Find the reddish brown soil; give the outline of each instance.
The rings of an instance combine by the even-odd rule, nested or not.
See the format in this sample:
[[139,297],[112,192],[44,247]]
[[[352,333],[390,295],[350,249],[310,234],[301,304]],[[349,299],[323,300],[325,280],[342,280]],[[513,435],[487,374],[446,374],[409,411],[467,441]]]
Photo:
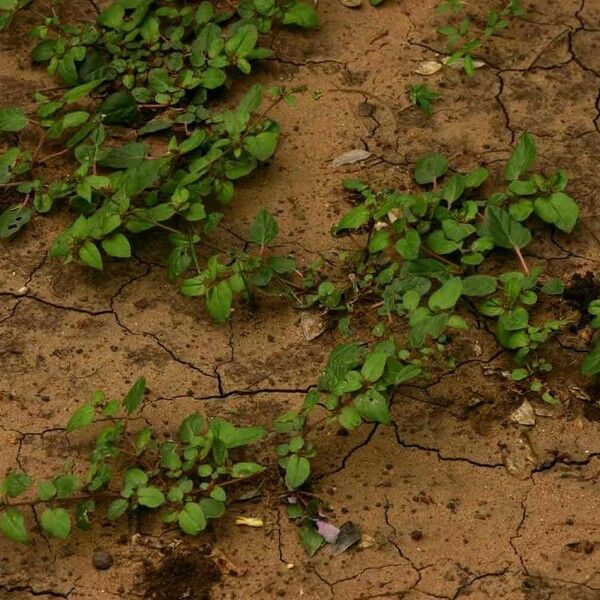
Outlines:
[[[175,600],[275,598],[306,599],[402,598],[410,600],[441,598],[552,600],[600,600],[600,417],[598,388],[576,375],[585,339],[567,333],[553,344],[553,389],[562,402],[556,409],[538,405],[535,427],[521,428],[507,418],[522,400],[491,371],[510,364],[495,354],[490,335],[479,329],[460,341],[462,363],[429,385],[398,390],[392,428],[363,428],[347,437],[330,430],[319,432],[318,480],[315,491],[330,502],[335,523],[351,519],[376,541],[373,545],[334,557],[327,549],[308,559],[276,501],[276,488],[249,502],[235,504],[214,530],[197,540],[181,539],[140,518],[117,526],[103,522],[63,543],[38,536],[27,549],[0,541],[0,598],[10,600],[51,599],[88,600],[150,598]],[[527,15],[483,48],[484,66],[472,79],[446,68],[426,80],[445,94],[430,119],[409,107],[405,89],[422,78],[413,72],[420,61],[436,58],[441,49],[433,0],[403,0],[351,11],[335,0],[325,0],[318,6],[324,26],[316,33],[279,32],[273,41],[280,57],[260,69],[256,81],[309,87],[294,109],[280,105],[275,114],[284,129],[283,141],[271,167],[239,186],[231,228],[243,233],[259,206],[265,206],[279,216],[282,242],[303,260],[334,249],[328,230],[348,204],[338,184],[349,173],[389,185],[410,186],[411,165],[420,154],[433,150],[448,154],[460,169],[484,164],[498,174],[518,132],[527,129],[537,136],[541,166],[569,170],[572,194],[582,206],[582,220],[571,237],[540,232],[526,259],[563,278],[597,271],[600,264],[600,112],[600,4],[599,0],[526,1]],[[263,305],[252,315],[240,308],[229,327],[213,326],[196,303],[179,296],[156,261],[156,251],[140,243],[135,261],[109,265],[101,275],[75,266],[64,267],[45,257],[49,242],[63,224],[60,215],[38,220],[15,241],[0,248],[0,473],[16,464],[37,477],[60,466],[68,454],[85,450],[86,436],[66,436],[63,427],[73,408],[98,386],[117,394],[143,372],[152,388],[142,418],[167,430],[193,409],[222,414],[245,423],[266,423],[283,410],[302,401],[336,339],[330,332],[309,343],[302,336],[297,312],[281,305]],[[0,39],[0,105],[27,104],[27,93],[52,84],[42,71],[29,65],[27,30],[35,15],[27,10]],[[331,160],[354,148],[367,148],[374,155],[366,163],[334,169]],[[110,550],[116,562],[108,571],[96,571],[90,563],[93,551]],[[234,518],[241,514],[263,518],[264,529],[235,527]],[[68,14],[91,18],[90,4],[69,3]],[[236,566],[217,569],[209,555],[215,551]],[[482,14],[495,4],[487,0],[469,8]],[[578,306],[563,308],[576,322]],[[586,385],[591,401],[580,400]]]

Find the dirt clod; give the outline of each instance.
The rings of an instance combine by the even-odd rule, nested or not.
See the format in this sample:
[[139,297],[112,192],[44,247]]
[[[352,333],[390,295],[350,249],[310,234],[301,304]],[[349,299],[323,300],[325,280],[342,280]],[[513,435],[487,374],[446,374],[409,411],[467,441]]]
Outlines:
[[92,563],[94,567],[98,570],[106,570],[110,568],[114,563],[114,559],[111,553],[104,551],[95,551],[92,557]]
[[211,589],[220,578],[220,571],[213,561],[206,556],[196,553],[174,554],[164,559],[158,566],[146,565],[144,576],[144,598],[155,600],[209,600]]
[[413,530],[410,535],[410,536],[413,541],[419,541],[423,538],[423,534],[422,531],[418,530]]
[[581,313],[579,325],[588,323],[592,318],[587,309],[591,301],[600,298],[600,278],[595,275],[592,271],[588,271],[582,275],[578,273],[574,274],[569,285],[564,292],[564,297],[570,305]]

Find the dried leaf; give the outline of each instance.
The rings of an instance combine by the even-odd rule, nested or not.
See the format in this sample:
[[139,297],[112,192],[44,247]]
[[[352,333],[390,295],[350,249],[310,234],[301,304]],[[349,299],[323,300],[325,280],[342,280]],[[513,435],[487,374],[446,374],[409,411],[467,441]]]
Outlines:
[[439,71],[443,66],[440,62],[432,60],[427,60],[429,61],[424,61],[420,63],[414,70],[415,73],[426,76],[431,75]]
[[332,551],[334,555],[341,554],[356,543],[361,539],[361,532],[358,526],[349,521],[341,525],[339,533],[336,542],[332,546]]
[[524,400],[520,407],[513,412],[510,416],[510,420],[521,425],[531,426],[535,425],[535,416],[533,408],[531,404],[528,400]]
[[254,527],[263,527],[264,523],[261,518],[248,517],[240,516],[235,518],[235,525]]
[[259,486],[258,488],[254,488],[250,490],[239,496],[236,500],[237,501],[245,501],[250,500],[261,495],[261,489]]
[[[442,61],[442,63],[451,68],[456,69],[462,69],[464,66],[464,58],[459,58],[449,63],[450,57],[445,57]],[[484,61],[477,59],[473,59],[472,63],[474,69],[480,68],[486,65]]]
[[321,313],[314,311],[303,311],[301,317],[301,326],[303,334],[306,340],[310,341],[322,334],[326,327],[326,321]]
[[374,546],[376,544],[376,540],[371,536],[366,534],[362,534],[361,540],[359,544],[359,548],[364,549]]
[[332,163],[334,167],[338,167],[344,165],[352,164],[361,161],[365,160],[371,156],[371,153],[368,151],[360,149],[356,149],[345,153],[335,158]]
[[340,0],[341,4],[349,8],[357,8],[361,6],[362,2],[362,0]]
[[329,544],[334,544],[338,538],[340,531],[336,526],[329,522],[324,520],[319,519],[316,521],[317,527],[317,531]]

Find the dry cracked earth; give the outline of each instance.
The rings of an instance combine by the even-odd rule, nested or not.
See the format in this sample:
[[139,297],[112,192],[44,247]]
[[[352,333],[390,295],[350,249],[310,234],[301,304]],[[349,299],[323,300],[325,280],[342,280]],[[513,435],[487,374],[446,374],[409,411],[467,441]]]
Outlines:
[[[334,557],[327,549],[308,559],[279,505],[275,486],[251,501],[234,503],[226,517],[202,539],[181,541],[174,532],[162,533],[142,518],[117,525],[102,522],[66,542],[37,537],[28,549],[0,542],[0,598],[10,600],[155,598],[159,599],[338,598],[600,600],[600,520],[598,516],[600,469],[600,415],[598,389],[577,375],[586,335],[563,334],[552,344],[552,386],[562,403],[556,407],[536,405],[536,425],[522,428],[508,418],[522,400],[492,372],[508,366],[507,358],[496,352],[489,333],[478,329],[462,340],[464,357],[454,369],[423,387],[404,387],[395,394],[394,427],[366,427],[346,437],[328,429],[319,432],[316,491],[332,505],[332,520],[357,522],[375,543]],[[572,237],[538,232],[526,259],[569,281],[575,273],[597,272],[600,261],[600,0],[526,1],[527,14],[481,50],[485,64],[471,80],[449,68],[427,78],[428,85],[444,93],[430,120],[409,106],[405,89],[424,79],[413,72],[420,62],[439,58],[443,47],[435,31],[440,24],[432,0],[391,0],[379,8],[347,9],[335,0],[320,2],[321,30],[307,33],[278,31],[271,41],[279,56],[252,76],[257,82],[309,86],[295,108],[279,106],[275,114],[285,134],[271,166],[238,188],[231,237],[244,232],[258,207],[265,206],[279,217],[282,245],[303,260],[335,250],[328,230],[349,204],[338,184],[350,173],[385,185],[410,186],[411,166],[419,155],[434,150],[447,154],[461,170],[483,164],[498,175],[518,132],[528,130],[537,137],[540,165],[549,170],[563,166],[571,176],[570,192],[582,206],[581,221]],[[63,426],[76,405],[97,387],[119,395],[142,373],[151,384],[141,420],[167,430],[192,410],[224,415],[243,423],[264,423],[303,400],[337,338],[330,332],[308,343],[302,335],[297,311],[280,304],[262,304],[253,315],[239,308],[229,326],[213,326],[197,304],[180,296],[167,281],[159,248],[139,243],[133,262],[109,264],[103,273],[58,264],[45,257],[50,241],[64,223],[60,215],[38,220],[19,239],[0,247],[0,472],[16,465],[35,476],[58,467],[69,453],[86,452],[86,435],[66,437]],[[30,40],[24,35],[36,14],[27,10],[0,39],[0,104],[23,105],[32,91],[53,85],[28,59]],[[357,147],[373,153],[366,163],[334,169],[332,158]],[[95,7],[80,0],[58,8],[73,18],[93,19]],[[96,571],[90,562],[93,551],[111,551],[115,562],[109,571]],[[260,516],[266,525],[259,530],[233,526],[235,515]],[[487,0],[468,7],[481,17],[495,4]]]

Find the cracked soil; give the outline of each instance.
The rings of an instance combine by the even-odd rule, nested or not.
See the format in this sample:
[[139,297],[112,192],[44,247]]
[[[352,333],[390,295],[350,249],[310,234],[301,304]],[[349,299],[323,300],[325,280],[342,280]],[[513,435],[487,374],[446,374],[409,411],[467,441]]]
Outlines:
[[[401,598],[408,600],[455,599],[600,600],[600,427],[599,392],[576,374],[585,339],[565,333],[552,344],[552,387],[563,402],[556,408],[536,405],[536,426],[526,428],[510,423],[509,416],[522,399],[490,372],[509,366],[485,330],[476,330],[462,340],[460,363],[424,387],[406,386],[396,393],[393,427],[364,427],[346,437],[329,428],[319,432],[316,492],[331,504],[335,523],[351,519],[375,540],[372,546],[333,556],[326,548],[313,558],[306,557],[278,504],[277,487],[266,485],[258,499],[233,504],[226,517],[201,539],[182,541],[141,518],[120,524],[98,523],[90,533],[76,533],[67,543],[37,536],[27,549],[0,540],[0,599],[14,600],[65,598],[76,600],[151,598],[176,600],[274,598],[340,599]],[[528,130],[537,137],[540,165],[549,169],[568,169],[571,195],[581,204],[581,221],[572,237],[538,232],[527,260],[568,281],[576,274],[597,273],[600,263],[600,0],[525,0],[526,14],[481,49],[486,64],[470,80],[454,69],[443,69],[425,81],[444,94],[431,119],[408,107],[407,86],[423,79],[413,71],[421,61],[437,59],[442,51],[434,0],[391,0],[378,8],[347,9],[336,0],[324,0],[318,5],[323,27],[313,33],[278,31],[271,41],[279,58],[263,65],[250,79],[267,84],[308,85],[309,93],[299,96],[297,107],[277,106],[275,117],[283,127],[283,139],[271,166],[237,188],[231,238],[246,230],[258,207],[264,206],[278,216],[282,243],[301,260],[336,250],[329,229],[348,205],[339,181],[351,174],[390,186],[410,187],[412,163],[424,152],[437,151],[452,157],[454,165],[465,170],[483,164],[498,176],[519,131]],[[66,436],[62,428],[75,407],[97,386],[118,395],[142,373],[151,387],[141,419],[166,431],[192,410],[224,415],[243,423],[267,423],[283,410],[299,405],[337,339],[330,331],[309,343],[303,338],[297,311],[278,303],[262,304],[253,315],[241,307],[228,326],[214,326],[196,303],[177,294],[160,263],[161,249],[139,241],[135,261],[108,264],[103,273],[55,263],[45,255],[51,239],[64,224],[64,215],[39,219],[13,242],[0,247],[0,473],[17,464],[33,476],[58,467],[67,454],[85,452],[86,436]],[[0,38],[0,105],[24,105],[33,90],[51,85],[42,70],[30,66],[27,30],[36,15],[26,9]],[[334,169],[332,158],[357,147],[373,153],[366,163]],[[92,19],[95,8],[85,0],[58,7],[72,18]],[[96,549],[110,551],[116,560],[109,571],[95,571],[90,558]],[[262,517],[264,529],[234,527],[236,515]],[[225,555],[244,575],[216,568],[217,556]],[[480,17],[498,4],[486,0],[468,5]]]

